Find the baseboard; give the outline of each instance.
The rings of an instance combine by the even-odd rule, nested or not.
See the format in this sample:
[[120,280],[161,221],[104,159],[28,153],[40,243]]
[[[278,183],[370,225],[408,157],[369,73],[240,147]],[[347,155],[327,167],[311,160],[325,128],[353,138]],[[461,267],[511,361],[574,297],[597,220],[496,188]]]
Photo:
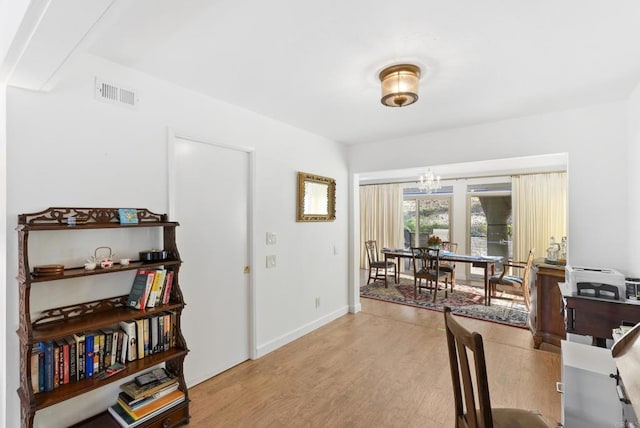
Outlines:
[[256,359],[261,357],[293,341],[342,316],[347,314],[349,311],[347,305],[318,319],[304,325],[271,341],[257,347],[256,351]]
[[361,311],[362,309],[361,303],[358,302],[357,304],[353,306],[349,306],[349,313],[357,313]]

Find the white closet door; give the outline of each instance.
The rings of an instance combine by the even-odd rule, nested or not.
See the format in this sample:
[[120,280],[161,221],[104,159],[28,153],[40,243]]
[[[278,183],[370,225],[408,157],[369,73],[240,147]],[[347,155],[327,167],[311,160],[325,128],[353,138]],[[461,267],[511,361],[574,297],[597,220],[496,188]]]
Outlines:
[[249,276],[243,272],[248,263],[248,223],[249,153],[241,151],[175,137],[174,219],[180,223],[177,233],[177,245],[184,263],[180,271],[180,282],[187,305],[183,313],[182,327],[190,352],[185,361],[185,375],[188,386],[194,385],[248,359],[249,352]]

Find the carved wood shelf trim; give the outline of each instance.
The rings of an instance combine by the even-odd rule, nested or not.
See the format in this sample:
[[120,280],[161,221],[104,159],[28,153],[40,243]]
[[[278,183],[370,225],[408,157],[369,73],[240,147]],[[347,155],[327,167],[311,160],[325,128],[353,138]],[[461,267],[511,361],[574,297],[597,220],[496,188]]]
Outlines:
[[[34,213],[22,214],[18,216],[18,224],[28,226],[66,226],[69,217],[75,217],[77,225],[95,225],[120,224],[118,208],[92,208],[70,207],[50,207],[45,210]],[[139,223],[162,223],[168,221],[168,215],[154,213],[145,208],[136,208]]]

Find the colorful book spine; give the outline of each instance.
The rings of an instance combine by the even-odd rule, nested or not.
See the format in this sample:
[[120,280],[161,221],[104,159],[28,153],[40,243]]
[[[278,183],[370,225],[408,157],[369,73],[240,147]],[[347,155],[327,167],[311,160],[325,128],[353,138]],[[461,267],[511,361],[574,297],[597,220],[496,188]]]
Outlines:
[[172,287],[174,275],[174,271],[168,271],[167,274],[165,283],[165,287],[163,293],[162,304],[168,304],[170,300],[170,295]]
[[163,316],[164,320],[163,325],[163,346],[164,344],[163,350],[165,351],[169,350],[170,346],[170,341],[171,319],[171,315],[168,313],[164,313]]
[[145,354],[144,343],[144,320],[142,319],[135,320],[136,328],[135,334],[136,334],[137,351],[137,355],[139,359],[144,358]]
[[76,343],[73,337],[68,337],[64,339],[67,343],[69,351],[69,357],[68,359],[69,363],[68,368],[69,366],[69,382],[73,382],[73,381],[77,380],[77,348]]
[[39,384],[39,374],[40,354],[42,354],[42,350],[40,348],[39,344],[36,344],[32,347],[30,365],[31,384],[33,393],[40,393]]
[[45,391],[49,392],[54,390],[54,352],[53,348],[54,348],[53,342],[49,340],[45,342]]
[[136,325],[135,321],[121,321],[119,324],[120,328],[122,328],[127,335],[128,341],[126,344],[126,349],[127,361],[133,361],[137,359],[137,353],[136,330]]
[[85,334],[81,333],[76,333],[73,337],[75,341],[76,345],[76,353],[77,357],[76,362],[76,368],[77,372],[76,379],[81,380],[85,378],[86,357],[85,344]]
[[104,346],[104,336],[97,331],[94,335],[94,363],[93,370],[94,376],[100,372],[104,371],[104,362],[103,358]]
[[53,367],[54,365],[53,383],[54,389],[58,388],[60,385],[60,349],[57,343],[53,340]]
[[88,332],[85,336],[85,378],[89,378],[93,377],[94,373],[94,335]]
[[150,349],[151,353],[156,353],[160,352],[159,345],[158,347],[159,342],[158,321],[158,317],[159,316],[155,315],[150,318],[150,332],[151,340]]
[[113,330],[109,329],[105,329],[101,331],[104,336],[104,349],[103,366],[104,368],[108,367],[112,364],[111,357],[112,353],[113,339]]

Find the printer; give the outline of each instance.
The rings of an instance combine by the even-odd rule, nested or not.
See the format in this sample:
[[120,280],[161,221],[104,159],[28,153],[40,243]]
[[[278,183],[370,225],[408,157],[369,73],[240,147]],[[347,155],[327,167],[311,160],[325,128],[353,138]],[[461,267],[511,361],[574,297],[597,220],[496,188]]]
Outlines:
[[625,276],[621,273],[612,269],[569,266],[568,264],[565,268],[567,285],[573,295],[599,298],[603,299],[625,301],[626,297],[626,291]]

